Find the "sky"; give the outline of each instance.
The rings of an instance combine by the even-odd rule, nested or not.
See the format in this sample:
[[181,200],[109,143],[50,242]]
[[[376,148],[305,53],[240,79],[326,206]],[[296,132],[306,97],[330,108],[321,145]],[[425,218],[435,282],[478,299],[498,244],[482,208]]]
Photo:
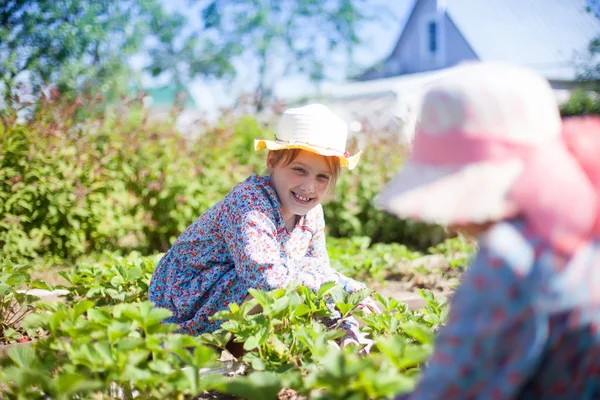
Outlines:
[[[410,10],[413,0],[366,0],[365,5],[369,11],[377,10],[382,16],[381,20],[363,23],[363,29],[358,32],[363,42],[355,50],[355,58],[360,65],[369,66],[381,60],[391,53]],[[238,95],[255,87],[257,79],[253,70],[246,67],[252,63],[247,60],[242,60],[236,64],[238,73],[235,79],[231,82],[202,79],[196,79],[189,85],[189,89],[197,104],[207,117],[217,116],[219,107],[230,106]],[[274,90],[277,97],[288,99],[315,92],[316,88],[304,77],[298,75],[283,77],[276,82]],[[190,12],[187,0],[163,0],[166,9],[179,11],[198,21],[198,13]],[[339,73],[324,82],[329,85],[344,82],[345,60],[341,53],[332,57],[339,66]],[[162,83],[146,77],[144,84],[152,86]],[[142,63],[142,58],[133,61],[134,67]]]

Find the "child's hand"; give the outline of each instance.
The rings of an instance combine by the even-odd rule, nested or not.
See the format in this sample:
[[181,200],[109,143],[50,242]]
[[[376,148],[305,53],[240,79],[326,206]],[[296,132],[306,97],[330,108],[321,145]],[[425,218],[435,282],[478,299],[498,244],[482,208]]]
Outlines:
[[381,310],[371,296],[370,296],[366,298],[358,305],[357,309],[363,311],[367,314],[373,313],[377,314],[381,314],[382,312]]
[[370,350],[374,343],[374,341],[368,338],[361,332],[353,328],[346,331],[346,335],[342,338],[340,347],[344,348],[347,346],[355,346],[360,349],[358,354],[369,354]]
[[359,348],[359,354],[368,354],[370,350],[374,343],[374,341],[368,338],[364,333],[360,331],[358,323],[354,318],[348,318],[342,322],[339,328],[344,330],[346,333],[340,342],[340,347],[343,348],[347,346],[355,346]]

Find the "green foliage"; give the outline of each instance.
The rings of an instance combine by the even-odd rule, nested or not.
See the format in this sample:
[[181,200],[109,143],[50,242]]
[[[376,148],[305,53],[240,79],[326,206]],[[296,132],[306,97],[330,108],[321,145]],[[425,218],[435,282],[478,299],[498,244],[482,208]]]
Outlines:
[[123,303],[139,302],[147,300],[150,280],[160,256],[148,257],[142,257],[137,253],[132,253],[125,257],[120,257],[109,254],[105,254],[107,258],[102,263],[79,263],[72,268],[58,273],[69,283],[63,288],[70,290],[66,300],[71,302],[84,300],[93,301],[98,305],[115,305]]
[[[375,298],[384,306],[382,314],[365,313],[357,310],[356,306],[368,293],[345,294],[341,288],[331,285],[326,285],[316,294],[304,287],[290,287],[269,292],[252,291],[253,300],[240,305],[231,305],[229,310],[218,313],[214,318],[223,321],[220,331],[200,337],[203,342],[224,349],[224,344],[232,337],[244,343],[245,354],[241,357],[250,369],[250,375],[221,383],[217,390],[237,395],[265,390],[273,395],[264,398],[272,398],[281,388],[289,388],[310,399],[356,399],[387,398],[412,388],[420,366],[431,354],[435,330],[445,320],[447,308],[444,301],[436,301],[430,292],[422,291],[422,296],[427,300],[427,306],[421,311],[411,311],[394,299],[375,294]],[[323,318],[332,317],[328,304],[334,304],[336,309],[344,316],[356,316],[366,324],[362,329],[376,339],[376,345],[369,355],[359,357],[352,346],[339,350],[335,341],[342,336],[343,332],[323,324]],[[256,315],[249,312],[258,304],[263,310]]]
[[277,2],[223,1],[214,0],[207,3],[203,1],[201,14],[204,22],[204,35],[216,38],[209,48],[235,49],[240,55],[249,56],[258,61],[256,71],[258,82],[256,93],[258,97],[258,107],[262,108],[263,100],[272,96],[272,82],[267,79],[275,73],[272,65],[275,60],[281,61],[281,50],[285,50],[287,63],[282,67],[288,73],[302,73],[317,83],[321,81],[336,67],[331,62],[331,52],[341,48],[351,55],[353,47],[360,42],[359,27],[366,17],[361,10],[362,0],[331,0],[323,1],[301,0],[284,3]]
[[[421,366],[431,353],[435,331],[444,323],[447,311],[445,299],[435,299],[429,291],[420,291],[427,304],[422,310],[412,311],[396,300],[376,293],[371,296],[381,305],[382,314],[369,313],[356,307],[371,291],[365,290],[349,294],[333,284],[325,284],[316,294],[304,286],[294,286],[269,292],[251,290],[252,300],[217,313],[213,318],[222,322],[220,330],[196,338],[174,333],[175,325],[160,323],[171,314],[168,310],[154,308],[146,300],[148,280],[158,257],[144,257],[132,254],[126,257],[109,256],[109,260],[95,265],[81,265],[63,274],[70,282],[65,303],[38,302],[36,312],[26,318],[23,329],[33,331],[43,330],[46,334],[29,347],[13,347],[0,363],[0,392],[6,399],[35,398],[174,398],[210,390],[246,397],[259,393],[261,398],[275,398],[281,389],[290,389],[310,399],[388,398],[413,387]],[[364,326],[360,329],[376,341],[371,353],[359,357],[354,346],[339,350],[337,343],[345,333],[332,323],[333,308],[343,316],[359,318]],[[232,338],[244,343],[245,352],[240,359],[247,369],[247,375],[228,378],[208,373],[216,363],[215,349],[223,351]],[[7,265],[2,270],[0,288],[14,292],[20,282],[29,287],[37,287],[22,267]],[[258,304],[261,308],[260,313],[250,313]]]
[[64,119],[47,120],[43,117],[35,124],[28,126],[11,123],[0,136],[0,249],[5,259],[18,259],[22,257],[55,256],[60,258],[78,256],[89,250],[117,244],[117,237],[124,236],[129,229],[128,221],[124,220],[126,205],[129,198],[125,185],[115,178],[116,171],[110,169],[110,152],[107,156],[102,145],[103,137],[86,135],[78,129],[70,128],[72,114],[65,111]]
[[443,242],[429,248],[428,252],[432,254],[439,254],[444,255],[445,259],[449,262],[450,267],[465,270],[471,258],[477,249],[477,244],[475,239],[470,239],[460,235],[455,237],[449,238]]
[[345,275],[361,281],[383,280],[387,275],[395,269],[400,262],[411,261],[423,255],[418,252],[410,249],[404,245],[396,243],[387,244],[381,243],[377,243],[371,246],[371,240],[369,237],[354,236],[347,238],[327,238],[328,252],[332,267]]
[[86,0],[67,0],[59,2],[44,0],[20,0],[0,3],[0,52],[3,56],[0,62],[0,72],[5,88],[4,95],[10,109],[18,104],[18,84],[24,81],[34,94],[46,86],[57,88],[64,94],[71,94],[83,91],[97,93],[114,99],[125,91],[133,78],[129,65],[129,57],[145,49],[149,57],[147,71],[156,76],[168,71],[176,82],[180,82],[184,71],[188,78],[200,75],[222,76],[232,73],[230,66],[223,62],[232,56],[226,49],[208,52],[210,43],[199,41],[197,36],[184,36],[187,18],[183,14],[165,11],[160,1],[106,0],[102,2]]
[[214,365],[216,358],[214,351],[200,344],[198,338],[173,333],[175,326],[160,322],[171,314],[165,309],[153,308],[151,303],[145,302],[98,308],[90,301],[82,301],[71,307],[62,304],[44,303],[46,311],[29,316],[25,324],[30,328],[41,328],[48,332],[48,336],[36,342],[30,347],[16,347],[9,350],[7,359],[3,360],[2,393],[5,399],[19,399],[122,398],[131,399],[135,397],[149,399],[175,398],[186,394],[194,395],[209,387],[220,378],[212,375],[200,377],[201,369]]
[[[263,173],[266,153],[252,151],[253,140],[258,137],[272,137],[274,133],[268,131],[253,117],[224,115],[220,122],[195,139],[186,139],[167,124],[150,121],[144,110],[135,104],[107,110],[98,117],[88,111],[81,102],[70,104],[59,98],[50,98],[41,103],[33,119],[21,125],[13,119],[5,118],[0,133],[0,249],[6,259],[18,260],[42,257],[53,259],[72,259],[93,251],[120,249],[137,249],[144,253],[166,251],[177,236],[199,216],[251,173]],[[402,148],[392,143],[376,142],[368,145],[357,171],[343,171],[333,194],[324,206],[328,232],[333,237],[366,236],[373,242],[397,242],[425,249],[443,239],[445,234],[442,228],[393,218],[373,207],[373,198],[402,163]],[[384,250],[406,252],[397,246]]]
[[50,289],[52,288],[41,280],[32,279],[30,273],[30,267],[22,265],[18,265],[8,262],[4,262],[0,264],[0,343],[4,343],[17,341],[25,336],[32,337],[36,336],[37,331],[31,330],[23,329],[21,325],[22,320],[30,313],[35,310],[35,304],[39,299],[35,296],[29,294],[29,289]]
[[[359,41],[358,26],[365,18],[359,10],[360,0],[297,1],[282,5],[278,2],[218,1],[190,3],[187,12],[167,11],[159,0],[106,0],[102,2],[87,0],[67,0],[56,2],[45,0],[20,0],[0,2],[0,69],[8,110],[25,105],[21,94],[39,93],[42,88],[57,88],[62,94],[97,93],[104,99],[116,99],[128,89],[136,77],[129,66],[131,56],[143,51],[149,57],[143,70],[153,76],[168,77],[175,86],[186,83],[199,76],[232,77],[236,74],[235,61],[248,56],[257,61],[259,107],[265,98],[272,97],[272,82],[266,81],[273,73],[272,62],[279,59],[282,48],[288,53],[289,62],[282,66],[286,73],[301,73],[316,81],[322,81],[330,69],[330,52],[339,48],[347,50],[348,54]],[[204,24],[192,23],[189,13],[199,13]]]
[[600,95],[597,93],[590,93],[583,90],[579,90],[574,92],[568,101],[561,106],[560,110],[562,117],[585,115],[600,115]]

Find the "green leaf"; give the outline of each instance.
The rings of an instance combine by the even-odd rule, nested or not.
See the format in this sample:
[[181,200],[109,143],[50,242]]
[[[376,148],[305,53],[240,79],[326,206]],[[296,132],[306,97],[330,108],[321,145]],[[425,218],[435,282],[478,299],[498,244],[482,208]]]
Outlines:
[[293,316],[298,318],[308,314],[311,312],[311,308],[307,305],[303,303],[301,303],[295,307],[292,314]]
[[99,357],[102,361],[104,366],[109,366],[114,364],[113,356],[110,347],[108,343],[102,342],[104,343],[94,343],[92,347],[94,351]]
[[127,276],[127,280],[130,281],[134,281],[138,279],[142,276],[142,271],[140,267],[139,267],[136,266],[128,270]]
[[421,343],[424,344],[433,344],[434,340],[434,336],[433,332],[426,327],[416,322],[410,321],[399,324],[403,331]]
[[35,353],[34,349],[29,346],[16,346],[11,348],[7,351],[7,355],[18,367],[26,369],[32,368],[35,369],[38,362],[39,362],[36,354]]
[[150,352],[146,350],[133,350],[135,351],[130,351],[127,355],[128,365],[132,366],[136,366],[144,361],[148,360],[148,358],[150,354]]
[[251,288],[248,291],[251,296],[258,301],[258,302],[263,308],[264,309],[268,306],[274,302],[274,300],[272,296],[268,293],[258,290]]
[[350,295],[347,302],[356,306],[365,299],[371,294],[371,290],[365,288],[357,291],[351,294]]
[[24,320],[22,325],[26,329],[33,329],[37,328],[44,327],[50,322],[51,315],[47,314],[36,313],[28,315]]
[[0,296],[3,296],[12,291],[12,289],[11,285],[0,283]]
[[258,357],[253,357],[252,360],[251,364],[253,369],[256,371],[263,371],[266,369],[267,365],[265,361]]
[[35,280],[29,283],[31,288],[47,290],[53,290],[53,288],[45,282],[40,280]]
[[102,309],[92,308],[87,311],[87,316],[90,321],[99,323],[103,325],[106,325],[112,321],[112,319],[110,315],[106,310]]
[[193,363],[192,365],[198,368],[205,367],[213,362],[216,358],[216,354],[214,350],[205,346],[198,346],[194,348],[193,359]]
[[420,296],[429,303],[430,302],[434,301],[434,297],[433,293],[429,290],[419,288],[417,291]]
[[56,388],[58,393],[66,398],[70,397],[76,394],[91,393],[102,388],[104,384],[100,381],[95,380],[90,377],[77,373],[72,373],[66,372],[57,375],[54,379],[55,379]]
[[126,382],[131,380],[134,385],[138,382],[142,382],[152,380],[153,376],[151,371],[144,369],[138,368],[132,365],[127,365],[125,369],[121,378],[121,381]]
[[432,346],[420,345],[407,345],[403,354],[403,357],[395,364],[401,369],[405,369],[411,367],[417,366],[428,360],[431,355],[433,350]]
[[30,278],[28,274],[16,273],[18,274],[12,274],[6,281],[7,284],[12,286],[16,286],[22,283],[29,282]]
[[118,287],[119,287],[125,284],[125,281],[123,277],[119,275],[115,275],[110,281],[113,286]]
[[166,375],[167,375],[173,372],[173,367],[172,369],[171,364],[163,360],[153,360],[148,363],[148,367],[152,370],[161,374]]
[[164,308],[153,308],[148,314],[144,320],[144,327],[148,327],[159,324],[164,320],[170,317],[173,313],[169,310]]
[[231,339],[232,333],[227,331],[221,330],[211,333],[205,333],[200,336],[200,341],[206,344],[215,346],[223,349]]
[[320,287],[317,293],[317,295],[319,298],[326,294],[329,290],[335,286],[336,286],[336,283],[334,282],[326,282]]
[[89,301],[85,300],[87,301],[81,301],[75,304],[74,308],[73,306],[74,317],[78,317],[82,315],[87,311],[96,305],[93,301]]
[[253,399],[276,400],[280,391],[282,388],[278,375],[272,372],[256,372],[246,377],[242,377],[232,381],[227,381],[224,388],[226,392],[244,398]]
[[132,324],[129,322],[123,322],[115,321],[110,324],[107,330],[108,334],[108,338],[111,343],[115,343],[117,340],[122,338],[128,335],[132,330]]
[[335,304],[338,310],[339,310],[343,317],[347,316],[349,312],[353,310],[356,306],[355,305],[341,302],[336,302]]
[[243,346],[245,350],[250,351],[256,348],[260,345],[260,341],[258,337],[256,336],[251,336],[245,340],[244,345],[245,346]]

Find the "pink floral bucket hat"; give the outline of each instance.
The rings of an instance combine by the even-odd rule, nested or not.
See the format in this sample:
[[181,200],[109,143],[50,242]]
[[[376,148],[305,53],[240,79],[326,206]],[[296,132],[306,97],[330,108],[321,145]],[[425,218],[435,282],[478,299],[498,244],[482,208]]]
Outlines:
[[400,217],[441,224],[484,223],[521,214],[534,229],[556,246],[570,253],[593,233],[600,231],[598,223],[600,176],[600,153],[593,154],[589,149],[600,150],[600,122],[596,119],[576,119],[563,124],[554,94],[548,82],[533,71],[515,66],[497,63],[478,63],[459,67],[451,74],[434,83],[424,95],[411,155],[403,168],[376,199],[376,205]]
[[257,139],[254,143],[256,151],[266,148],[270,150],[295,149],[300,149],[312,152],[320,155],[338,157],[341,167],[345,167],[351,170],[356,166],[360,158],[361,152],[353,155],[346,151],[346,145],[348,130],[347,124],[325,105],[315,103],[309,105],[287,109],[283,114],[279,122],[275,140]]

